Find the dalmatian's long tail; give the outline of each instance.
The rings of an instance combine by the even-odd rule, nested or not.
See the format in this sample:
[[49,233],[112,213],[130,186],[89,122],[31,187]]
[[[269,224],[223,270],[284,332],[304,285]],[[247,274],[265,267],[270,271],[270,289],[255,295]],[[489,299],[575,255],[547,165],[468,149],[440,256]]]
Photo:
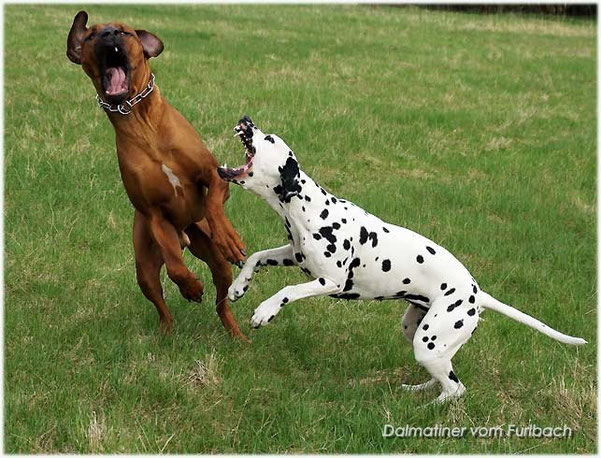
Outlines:
[[493,297],[481,290],[480,305],[487,309],[493,310],[528,326],[554,339],[566,344],[575,345],[587,344],[587,341],[581,338],[569,336],[553,329],[547,325],[540,321],[512,307],[497,300]]

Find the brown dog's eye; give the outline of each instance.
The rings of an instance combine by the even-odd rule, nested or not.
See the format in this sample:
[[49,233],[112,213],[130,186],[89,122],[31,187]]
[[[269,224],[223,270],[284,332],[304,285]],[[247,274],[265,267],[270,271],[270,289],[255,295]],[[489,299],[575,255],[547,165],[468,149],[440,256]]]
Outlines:
[[126,36],[131,36],[132,34],[128,32],[124,31],[121,31],[121,35],[122,34]]
[[95,33],[92,33],[86,37],[85,40],[86,41],[92,40],[95,36]]

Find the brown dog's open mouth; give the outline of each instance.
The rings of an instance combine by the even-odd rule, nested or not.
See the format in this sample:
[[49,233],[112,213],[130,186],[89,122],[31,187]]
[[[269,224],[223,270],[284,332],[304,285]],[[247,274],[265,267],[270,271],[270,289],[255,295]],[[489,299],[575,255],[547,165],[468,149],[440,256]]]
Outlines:
[[107,100],[114,103],[120,103],[128,96],[129,90],[129,63],[124,49],[117,45],[111,45],[102,47],[101,70],[101,82],[104,95]]
[[245,149],[245,164],[236,168],[229,168],[225,165],[218,168],[218,174],[223,179],[229,181],[243,177],[251,170],[256,149],[253,145],[253,129],[254,125],[251,119],[247,116],[246,116],[240,120],[234,129],[236,133],[235,136],[239,137]]

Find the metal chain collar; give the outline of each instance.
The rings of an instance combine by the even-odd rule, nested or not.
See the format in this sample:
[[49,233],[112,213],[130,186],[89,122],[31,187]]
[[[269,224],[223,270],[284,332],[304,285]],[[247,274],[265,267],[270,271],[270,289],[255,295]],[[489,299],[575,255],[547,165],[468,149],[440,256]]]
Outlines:
[[140,102],[145,98],[151,94],[154,88],[155,79],[155,75],[151,72],[151,78],[146,88],[130,99],[125,101],[125,102],[116,106],[103,101],[97,93],[96,98],[98,104],[100,108],[103,108],[110,112],[117,112],[123,115],[131,113],[133,107]]

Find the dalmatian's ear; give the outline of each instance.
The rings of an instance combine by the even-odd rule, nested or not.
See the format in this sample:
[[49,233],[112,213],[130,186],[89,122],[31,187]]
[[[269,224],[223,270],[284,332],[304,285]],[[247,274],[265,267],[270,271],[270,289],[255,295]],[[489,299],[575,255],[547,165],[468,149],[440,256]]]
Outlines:
[[293,157],[288,157],[285,165],[278,168],[282,184],[273,189],[278,193],[280,201],[285,202],[290,202],[291,198],[299,194],[301,190],[301,187],[298,180],[299,174],[299,169],[297,161]]

